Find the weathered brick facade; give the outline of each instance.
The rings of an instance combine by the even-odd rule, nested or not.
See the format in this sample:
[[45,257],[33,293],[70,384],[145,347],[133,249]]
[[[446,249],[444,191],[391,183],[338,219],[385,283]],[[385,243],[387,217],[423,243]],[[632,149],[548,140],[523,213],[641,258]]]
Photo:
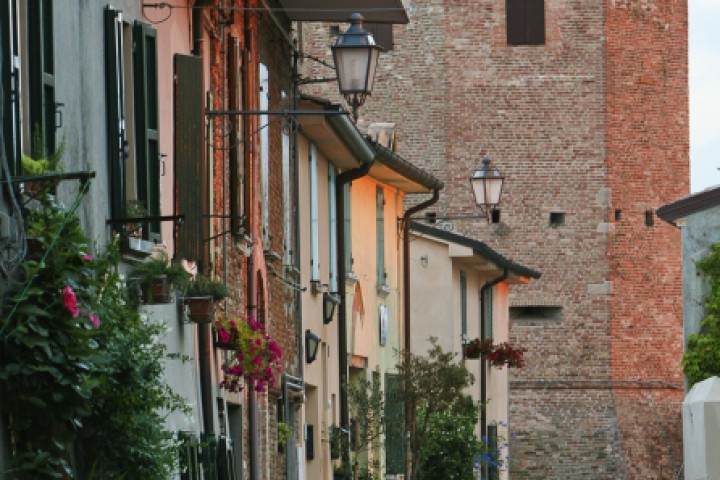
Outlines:
[[[511,307],[561,307],[561,314],[551,318],[527,318],[512,322],[512,339],[528,348],[526,369],[512,372],[510,425],[518,435],[511,445],[512,479],[672,479],[682,462],[680,406],[683,397],[681,368],[682,336],[680,238],[670,226],[654,220],[654,209],[688,192],[687,4],[670,0],[619,1],[545,1],[546,43],[538,46],[507,46],[504,0],[459,1],[418,0],[409,7],[410,25],[394,27],[394,50],[382,56],[373,94],[361,111],[361,120],[396,122],[397,152],[442,179],[446,186],[437,208],[439,215],[473,214],[475,210],[467,179],[479,167],[484,149],[506,177],[499,224],[457,221],[454,229],[482,240],[516,260],[542,272],[541,280],[512,288]],[[305,48],[319,55],[327,55],[328,27],[304,28]],[[551,226],[550,213],[564,214],[563,221]],[[322,95],[332,97],[332,84]]]

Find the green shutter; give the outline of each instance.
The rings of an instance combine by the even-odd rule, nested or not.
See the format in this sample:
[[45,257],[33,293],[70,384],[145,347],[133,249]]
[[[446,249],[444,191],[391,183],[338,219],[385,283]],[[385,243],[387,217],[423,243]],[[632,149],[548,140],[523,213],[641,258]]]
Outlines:
[[384,220],[384,208],[385,204],[384,197],[384,192],[382,187],[377,187],[376,194],[376,241],[377,285],[380,286],[386,285],[385,256],[385,243]]
[[385,442],[384,442],[386,461],[386,474],[403,474],[405,467],[405,462],[404,437],[403,433],[404,427],[403,421],[404,415],[402,384],[400,376],[395,374],[386,374],[385,379]]
[[27,3],[28,50],[29,66],[29,114],[31,133],[31,138],[40,135],[42,142],[42,151],[38,151],[37,145],[32,145],[32,154],[35,158],[51,154],[55,151],[56,143],[56,129],[55,114],[56,110],[53,43],[53,5],[52,0],[34,0]]
[[[122,218],[126,216],[125,162],[128,148],[125,121],[125,106],[123,48],[123,29],[121,12],[107,6],[104,13],[105,19],[105,59],[106,81],[107,121],[107,135],[111,207],[112,218]],[[124,231],[124,226],[119,225],[113,226],[120,231]]]
[[[136,176],[138,201],[145,206],[149,216],[160,216],[160,162],[159,139],[158,104],[157,53],[157,43],[156,30],[145,24],[136,21],[133,29],[134,49],[133,62],[136,147]],[[160,235],[160,224],[156,222],[143,229],[143,238],[152,239],[151,234]]]
[[202,269],[207,258],[204,240],[209,237],[209,223],[205,215],[208,211],[208,176],[207,161],[204,154],[204,113],[202,67],[201,57],[177,54],[175,58],[175,109],[174,128],[175,196],[176,214],[185,216],[184,224],[178,229],[175,245],[178,257],[200,262]]
[[3,123],[2,127],[5,153],[12,176],[17,176],[22,174],[21,164],[20,102],[21,95],[19,81],[19,71],[17,67],[19,65],[17,8],[17,0],[1,0],[0,5],[0,20],[2,27],[2,75]]

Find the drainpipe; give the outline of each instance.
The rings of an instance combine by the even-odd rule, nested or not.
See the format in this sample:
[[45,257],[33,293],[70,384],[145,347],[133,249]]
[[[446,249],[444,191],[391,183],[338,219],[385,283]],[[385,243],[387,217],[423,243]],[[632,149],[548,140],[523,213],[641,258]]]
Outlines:
[[[337,233],[338,293],[340,300],[338,315],[338,343],[340,390],[340,427],[349,432],[349,416],[347,386],[348,363],[347,358],[346,292],[345,241],[345,232],[344,185],[364,176],[369,172],[373,162],[368,162],[360,167],[343,172],[336,177],[336,210],[337,222],[336,227]],[[345,458],[350,452],[343,452],[343,460],[349,461],[349,458]]]
[[[509,275],[509,270],[504,267],[502,275],[489,282],[486,283],[481,287],[480,294],[481,303],[480,308],[481,311],[480,322],[481,341],[485,339],[486,333],[485,293],[493,287],[507,279]],[[481,386],[480,401],[483,406],[487,401],[487,365],[486,360],[481,358],[480,363],[481,369]],[[486,408],[481,408],[481,418],[480,431],[482,436],[487,435],[487,417]]]
[[[409,361],[411,345],[411,334],[410,323],[411,319],[410,310],[410,223],[412,215],[433,205],[439,200],[440,188],[433,189],[433,196],[428,200],[408,209],[403,216],[402,220],[403,232],[403,287],[404,327],[404,342],[403,347],[405,351],[405,362]],[[409,480],[413,480],[412,458],[410,444],[410,430],[406,431],[406,440],[405,478]],[[404,407],[404,417],[406,420],[406,428],[409,424],[412,416],[412,409],[410,403],[406,401]]]

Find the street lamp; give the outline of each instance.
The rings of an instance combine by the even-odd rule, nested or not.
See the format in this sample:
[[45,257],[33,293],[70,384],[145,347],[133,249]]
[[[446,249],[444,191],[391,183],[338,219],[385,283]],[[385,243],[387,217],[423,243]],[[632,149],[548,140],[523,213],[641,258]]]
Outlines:
[[490,160],[488,156],[485,156],[482,161],[483,165],[481,169],[475,171],[470,180],[476,203],[483,210],[488,221],[490,220],[490,213],[495,206],[499,204],[503,186],[504,178],[496,168],[490,166]]
[[312,332],[311,330],[307,329],[305,333],[305,343],[306,363],[309,364],[315,361],[318,351],[319,346],[321,341],[320,337]]
[[342,94],[352,109],[355,120],[357,120],[357,109],[364,104],[367,95],[371,95],[379,53],[383,50],[380,46],[376,45],[373,35],[362,28],[363,16],[358,13],[353,13],[349,19],[351,25],[347,31],[338,35],[336,43],[331,47],[335,64],[339,89]]
[[341,303],[340,296],[331,293],[325,292],[323,294],[323,323],[328,324],[332,321],[336,306]]

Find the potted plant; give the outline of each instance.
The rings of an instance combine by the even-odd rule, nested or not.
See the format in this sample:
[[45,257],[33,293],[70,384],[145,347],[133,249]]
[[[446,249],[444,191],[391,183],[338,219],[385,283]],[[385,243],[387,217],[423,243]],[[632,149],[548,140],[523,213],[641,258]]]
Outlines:
[[[262,323],[250,317],[233,320],[228,320],[228,325],[232,321],[236,327],[236,347],[232,356],[223,366],[224,378],[220,386],[231,392],[238,392],[243,390],[246,380],[256,392],[263,392],[267,386],[274,386],[276,376],[281,372],[281,361],[282,351],[277,343],[268,334],[264,332]],[[219,329],[218,324],[222,325],[224,321],[218,321],[215,326]]]
[[238,347],[238,342],[240,335],[238,324],[234,319],[229,319],[224,317],[214,321],[213,325],[214,335],[214,343],[216,348],[221,349],[235,351]]
[[464,357],[467,359],[480,359],[480,349],[481,343],[478,337],[477,338],[464,345]]
[[[57,170],[65,148],[65,140],[64,138],[58,147],[49,155],[44,143],[44,137],[42,129],[36,129],[33,136],[30,155],[23,154],[21,160],[22,167],[24,175],[36,176],[43,175]],[[46,191],[56,183],[55,181],[43,180],[33,180],[25,182],[25,193],[32,197],[36,197],[40,193]]]
[[215,281],[203,276],[199,275],[188,284],[184,296],[185,302],[188,306],[190,320],[196,322],[211,322],[214,316],[215,303],[227,297],[228,293],[227,287],[223,283]]
[[496,344],[493,343],[493,339],[488,339],[481,341],[477,338],[464,345],[465,358],[472,359],[481,357],[488,362],[490,366],[501,368],[506,365],[511,368],[522,368],[524,365],[523,354],[526,350],[522,348],[514,347],[507,342],[503,342]]
[[189,274],[182,266],[168,262],[167,254],[163,252],[159,256],[151,258],[134,266],[129,275],[128,286],[134,290],[139,291],[142,303],[151,304],[170,303],[172,300],[171,292],[173,287],[182,288],[186,286],[189,279]]
[[292,432],[290,426],[286,423],[282,422],[278,422],[277,427],[278,452],[283,453],[287,443],[291,436]]

